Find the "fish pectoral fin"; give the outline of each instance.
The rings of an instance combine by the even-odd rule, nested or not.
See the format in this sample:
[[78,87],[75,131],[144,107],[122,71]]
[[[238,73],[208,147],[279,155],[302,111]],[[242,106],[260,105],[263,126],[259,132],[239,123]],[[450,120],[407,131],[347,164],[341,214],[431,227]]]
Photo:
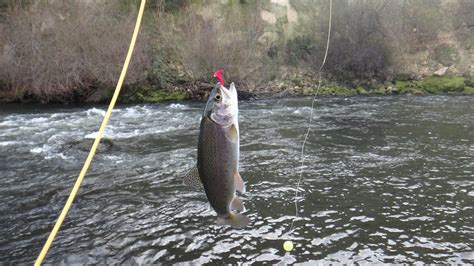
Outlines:
[[238,171],[236,171],[234,175],[234,183],[236,190],[240,192],[241,193],[245,193],[245,185],[242,178],[241,177]]
[[237,142],[238,138],[238,132],[236,126],[233,124],[231,124],[228,128],[225,134],[226,138],[230,141],[233,142]]
[[238,213],[230,213],[228,217],[226,218],[218,218],[217,223],[220,225],[229,225],[235,228],[243,228],[247,226],[250,222],[250,219],[246,216],[242,214]]
[[245,209],[243,204],[240,199],[236,196],[235,195],[232,201],[231,200],[230,209],[232,210],[236,210],[240,212],[243,212],[244,210]]
[[204,189],[203,185],[199,176],[199,172],[196,164],[194,167],[189,170],[186,174],[182,176],[183,182],[184,185],[189,187],[195,190],[204,191]]

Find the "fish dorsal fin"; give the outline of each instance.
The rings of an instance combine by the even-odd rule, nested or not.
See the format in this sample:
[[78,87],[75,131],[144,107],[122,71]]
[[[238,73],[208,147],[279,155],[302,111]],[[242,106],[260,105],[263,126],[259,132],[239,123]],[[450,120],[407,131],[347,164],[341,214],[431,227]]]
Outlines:
[[236,142],[238,139],[238,132],[236,126],[233,124],[231,124],[227,129],[225,135],[228,140],[232,142]]
[[193,189],[197,190],[204,191],[204,188],[199,176],[199,172],[196,164],[195,166],[188,171],[182,178],[183,178],[183,184]]
[[234,175],[234,183],[236,190],[242,193],[245,193],[245,185],[242,178],[241,177],[238,171],[236,171]]
[[235,195],[234,196],[234,197],[230,205],[231,210],[235,210],[241,212],[245,211],[244,210],[244,207],[240,199]]

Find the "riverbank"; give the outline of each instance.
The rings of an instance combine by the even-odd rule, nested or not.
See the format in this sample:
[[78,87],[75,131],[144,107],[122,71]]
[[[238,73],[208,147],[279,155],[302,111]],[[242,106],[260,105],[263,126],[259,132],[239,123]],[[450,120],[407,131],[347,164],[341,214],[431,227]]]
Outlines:
[[[432,76],[420,79],[414,79],[407,75],[399,75],[396,80],[382,83],[374,80],[368,81],[355,80],[350,82],[340,82],[328,79],[323,79],[319,91],[317,75],[306,73],[293,73],[280,79],[276,79],[263,85],[250,85],[243,82],[236,82],[240,100],[255,99],[294,97],[316,95],[323,96],[359,96],[405,94],[414,95],[439,94],[466,95],[474,95],[474,77],[470,76],[465,77],[459,76]],[[127,104],[132,103],[154,103],[166,101],[201,100],[205,100],[208,94],[214,85],[213,82],[200,80],[188,81],[179,80],[177,84],[171,84],[165,89],[150,83],[124,86],[118,99],[119,103]],[[114,87],[94,87],[81,89],[82,93],[66,98],[61,103],[106,103],[111,99]],[[58,101],[46,102],[37,99],[33,96],[14,92],[0,92],[0,103],[58,103]]]
[[[236,82],[242,99],[310,95],[314,95],[318,82],[318,70],[324,57],[327,43],[329,12],[328,1],[266,1],[150,1],[145,13],[139,37],[119,101],[123,103],[156,102],[169,100],[204,99],[215,81],[211,76],[217,68],[225,70],[225,80]],[[330,42],[323,74],[324,79],[318,95],[343,95],[457,93],[472,93],[474,26],[472,19],[474,4],[463,0],[441,1],[392,1],[388,2],[370,1],[334,1]],[[138,8],[136,1],[70,1],[65,2],[11,1],[0,9],[0,79],[0,102],[79,103],[105,103],[109,101],[118,78],[129,43]]]

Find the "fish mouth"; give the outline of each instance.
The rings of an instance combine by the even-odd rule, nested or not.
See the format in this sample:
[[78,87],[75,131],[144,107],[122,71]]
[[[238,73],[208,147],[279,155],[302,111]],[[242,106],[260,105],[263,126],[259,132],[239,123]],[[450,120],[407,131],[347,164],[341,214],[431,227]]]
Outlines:
[[222,86],[220,88],[221,94],[225,95],[225,97],[230,98],[231,98],[231,91],[228,89]]

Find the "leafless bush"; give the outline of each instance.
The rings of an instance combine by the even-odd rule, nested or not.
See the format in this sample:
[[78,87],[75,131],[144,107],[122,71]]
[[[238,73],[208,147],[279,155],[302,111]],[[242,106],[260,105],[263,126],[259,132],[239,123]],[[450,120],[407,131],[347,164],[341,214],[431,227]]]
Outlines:
[[[3,80],[8,88],[25,97],[32,97],[41,101],[69,101],[75,96],[85,93],[84,89],[96,86],[113,86],[118,78],[126,53],[133,29],[136,14],[125,14],[109,4],[91,3],[87,4],[82,1],[57,1],[49,3],[47,1],[33,4],[27,8],[11,10],[6,16],[6,21],[4,37],[4,56],[0,64],[0,80]],[[143,79],[143,69],[148,63],[146,42],[141,35],[136,46],[134,56],[129,69],[126,82],[133,83]]]
[[389,47],[385,44],[389,41],[386,37],[386,30],[382,21],[382,12],[384,5],[384,1],[357,1],[346,6],[342,5],[335,15],[335,33],[328,56],[328,62],[327,66],[333,75],[343,76],[347,79],[358,78],[366,79],[369,78],[379,78],[383,79],[391,60],[391,53]]
[[185,70],[195,79],[208,79],[216,69],[225,69],[227,78],[234,81],[251,80],[255,81],[256,77],[250,77],[251,73],[263,65],[260,57],[257,41],[258,36],[262,33],[263,27],[259,15],[259,3],[246,3],[245,5],[252,5],[256,10],[242,14],[242,9],[230,10],[222,5],[213,6],[217,10],[211,11],[209,16],[196,14],[190,9],[182,9],[181,20],[164,16],[159,24],[161,28],[159,36],[161,46],[166,46],[177,54],[180,54]]

